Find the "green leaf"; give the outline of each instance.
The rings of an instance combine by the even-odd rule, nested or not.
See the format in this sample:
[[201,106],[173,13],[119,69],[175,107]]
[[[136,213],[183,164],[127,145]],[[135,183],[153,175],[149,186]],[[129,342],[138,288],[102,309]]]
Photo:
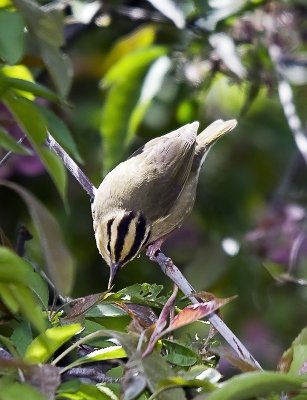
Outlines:
[[103,65],[103,70],[102,72],[106,71],[122,58],[136,50],[143,48],[146,48],[153,44],[155,38],[156,30],[153,25],[147,25],[147,26],[140,28],[128,35],[123,37],[117,42],[115,44],[105,58]]
[[159,91],[163,83],[165,76],[169,69],[171,65],[170,59],[166,56],[162,56],[155,61],[151,66],[144,80],[139,99],[133,111],[129,120],[127,139],[126,137],[127,143],[128,143],[133,139],[141,122],[153,99]]
[[112,317],[117,317],[126,316],[126,313],[117,307],[111,304],[98,304],[92,308],[88,311],[87,310],[86,316],[89,318]]
[[[160,382],[174,375],[173,371],[161,355],[155,349],[151,354],[144,358],[142,358],[140,352],[137,352],[137,348],[139,337],[135,335],[131,334],[115,332],[110,332],[111,336],[117,339],[125,349],[128,355],[133,361],[134,367],[138,366],[145,376],[149,387],[152,392],[154,392],[159,389]],[[159,400],[186,400],[183,390],[180,388],[175,389],[171,389],[164,392],[159,395]]]
[[166,49],[161,46],[152,46],[143,49],[139,49],[131,53],[129,53],[124,57],[123,57],[116,63],[110,68],[104,77],[103,82],[103,86],[107,87],[117,83],[122,83],[126,81],[128,76],[133,77],[137,76],[147,68],[149,64],[159,57],[166,53]]
[[103,361],[107,360],[124,358],[127,357],[127,353],[125,351],[122,347],[123,346],[110,346],[97,350],[96,350],[88,354],[87,355],[76,360],[72,363],[62,369],[62,373],[67,370],[72,368],[83,364],[88,363],[99,361]]
[[139,98],[143,77],[149,65],[157,58],[165,53],[165,49],[157,46],[152,47],[134,52],[119,60],[108,72],[103,83],[110,87],[103,109],[100,130],[103,138],[104,160],[104,167],[105,173],[121,160],[128,145],[130,140],[127,140],[128,126],[130,118]]
[[8,132],[1,128],[0,129],[0,147],[18,154],[27,155],[31,155],[32,151],[26,147],[18,143],[17,142]]
[[209,367],[203,364],[197,364],[187,370],[181,370],[180,372],[180,376],[187,380],[207,380],[211,382],[212,384],[216,384],[221,378],[222,376],[218,370],[214,368]]
[[101,392],[96,386],[88,384],[81,384],[78,389],[79,390],[74,390],[72,387],[71,390],[63,391],[65,390],[60,390],[60,398],[75,400],[114,400],[114,397],[110,397],[110,396],[106,394]]
[[24,51],[24,31],[25,25],[22,16],[17,12],[13,12],[4,10],[0,10],[0,57],[8,63],[13,64],[17,63],[23,55]]
[[301,369],[303,368],[306,362],[307,358],[307,329],[306,326],[294,340],[290,348],[283,353],[281,360],[279,363],[279,369],[283,372],[288,372],[293,375],[301,375],[302,373]]
[[0,283],[0,296],[7,307],[13,314],[16,314],[19,310],[19,306],[18,302],[14,297],[8,285],[6,284]]
[[0,344],[1,342],[4,346],[14,358],[18,358],[19,356],[19,355],[14,345],[13,341],[7,337],[2,335],[0,335]]
[[230,379],[219,388],[209,395],[201,395],[196,397],[195,400],[226,400],[239,400],[248,399],[252,397],[269,395],[271,392],[278,393],[301,389],[303,382],[306,382],[306,377],[294,377],[287,374],[265,371],[258,371],[256,372],[250,372],[238,375]]
[[139,370],[137,371],[132,367],[127,366],[127,368],[125,368],[121,383],[121,391],[123,394],[121,400],[130,400],[139,399],[139,395],[144,392],[147,385],[146,379],[143,373]]
[[33,269],[33,268],[29,263],[27,267],[28,268],[29,280],[29,286],[34,293],[41,304],[44,308],[46,311],[48,308],[49,292],[47,283],[39,273]]
[[33,294],[29,288],[22,285],[16,285],[10,284],[9,288],[13,296],[19,304],[19,308],[21,312],[34,327],[39,331],[44,331],[46,324],[45,319],[40,306],[37,303],[36,299],[34,299]]
[[25,353],[26,349],[33,339],[31,327],[28,321],[21,321],[15,328],[12,334],[11,339],[15,346],[20,356],[23,357]]
[[293,347],[293,359],[289,370],[289,374],[296,375],[301,375],[302,371],[301,370],[306,368],[307,358],[307,345],[305,344],[298,344],[294,346]]
[[0,246],[0,282],[20,284],[24,284],[25,286],[30,285],[29,264],[10,249],[6,247]]
[[51,90],[40,84],[26,80],[17,78],[8,78],[10,77],[6,78],[8,84],[11,88],[16,89],[23,92],[28,92],[33,94],[36,96],[44,98],[51,101],[57,101],[59,100],[59,96]]
[[4,378],[0,379],[0,391],[1,395],[0,396],[1,400],[15,400],[19,399],[28,400],[46,400],[46,398],[37,390],[33,387],[24,383],[14,382]]
[[29,139],[36,149],[39,145],[43,144],[47,136],[46,124],[44,118],[32,102],[27,99],[22,98],[9,95],[5,97],[4,101],[7,106],[14,116],[16,120],[23,130],[27,135]]
[[41,202],[37,199],[29,192],[20,186],[12,182],[0,181],[0,185],[5,186],[13,190],[23,199],[27,206],[39,234],[41,240],[42,248],[46,263],[48,273],[51,279],[60,293],[67,294],[70,292],[73,282],[74,271],[72,258],[64,242],[64,239],[60,230],[58,223]]
[[22,284],[29,287],[37,296],[40,301],[45,308],[49,307],[48,306],[48,297],[49,297],[47,284],[43,279],[33,268],[31,264],[21,258],[8,248],[0,246],[0,281],[8,283],[13,283]]
[[184,367],[193,365],[197,362],[198,358],[197,354],[194,351],[187,347],[181,344],[177,343],[173,341],[165,340],[163,340],[163,344],[167,350],[167,354],[165,357],[166,360],[171,363],[180,366]]
[[14,87],[19,80],[25,81],[30,83],[34,83],[34,79],[29,69],[24,65],[16,65],[10,66],[5,64],[0,71],[0,85],[12,94],[24,97],[30,100],[34,100],[35,96],[27,90],[18,89],[17,87]]
[[76,144],[68,128],[64,122],[60,118],[59,119],[55,113],[48,109],[39,105],[38,106],[40,110],[45,117],[47,122],[49,131],[56,141],[58,141],[63,147],[66,150],[80,163],[84,162],[83,161]]
[[0,246],[0,282],[4,282],[0,284],[0,295],[3,301],[11,311],[12,313],[16,313],[19,311],[40,331],[44,330],[45,322],[41,309],[36,302],[30,289],[33,278],[33,268],[25,261],[8,248]]
[[45,327],[45,320],[40,307],[36,302],[30,289],[20,284],[6,284],[0,283],[0,295],[3,301],[8,308],[15,314],[21,312],[35,328],[39,331],[43,331]]
[[180,386],[185,387],[197,387],[201,388],[207,392],[212,391],[216,389],[216,385],[212,384],[208,379],[203,380],[197,379],[185,379],[184,377],[180,376],[174,376],[164,380],[160,382],[160,388],[165,387],[172,385]]
[[7,9],[5,8],[10,9],[12,8],[12,1],[10,0],[0,0],[0,8]]
[[63,326],[55,327],[48,329],[43,333],[34,339],[27,348],[25,354],[24,361],[31,363],[43,363],[50,359],[54,352],[70,339],[77,333],[82,330],[82,326],[79,324],[72,324]]
[[43,41],[49,44],[60,47],[64,44],[63,33],[63,16],[61,12],[48,9],[41,7],[35,2],[32,0],[12,0],[17,9],[21,12],[25,19],[28,26],[32,33],[36,33],[34,34]]
[[[154,350],[151,354],[145,357],[142,361],[143,370],[147,380],[148,385],[153,393],[160,388],[160,385],[163,380],[169,378],[175,374],[165,360],[161,356],[158,351]],[[171,400],[175,399],[178,400],[182,400],[186,399],[184,392],[182,388],[178,388],[174,389],[171,389],[164,392],[159,395],[159,400]]]
[[56,47],[52,45],[48,45],[47,43],[41,42],[40,47],[42,57],[47,68],[53,80],[58,91],[63,98],[65,98],[70,90],[72,79],[72,69],[69,58],[65,55]]
[[66,171],[63,164],[57,156],[48,149],[42,146],[47,136],[47,128],[45,119],[35,104],[28,100],[23,98],[18,98],[7,94],[4,101],[6,105],[12,113],[16,120],[31,142],[32,145],[42,161],[65,203],[66,195]]
[[116,293],[112,294],[105,299],[108,301],[116,301],[120,300],[128,302],[147,305],[153,307],[161,308],[165,303],[167,299],[166,297],[161,295],[163,289],[162,285],[144,283],[142,284],[135,284],[125,288],[121,290]]
[[69,66],[67,57],[61,53],[60,48],[64,43],[63,26],[63,15],[61,11],[40,7],[38,4],[31,0],[13,0],[15,5],[24,17],[30,36],[31,34],[39,50],[41,56],[52,78],[59,93],[64,97],[66,96],[70,87],[72,74]]

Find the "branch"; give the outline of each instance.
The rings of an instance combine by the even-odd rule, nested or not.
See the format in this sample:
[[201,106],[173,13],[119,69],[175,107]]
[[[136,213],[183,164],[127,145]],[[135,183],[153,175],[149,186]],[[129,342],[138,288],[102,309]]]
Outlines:
[[65,166],[72,175],[79,183],[92,199],[94,199],[96,190],[95,186],[91,182],[75,162],[66,152],[54,138],[48,132],[46,143],[49,148],[54,151],[63,162]]
[[[208,318],[211,324],[215,327],[241,359],[259,369],[262,367],[259,364],[246,348],[219,317],[216,313],[212,313]],[[55,140],[49,133],[48,137],[47,144],[62,160],[69,171],[75,178],[89,195],[94,199],[96,189],[83,172],[65,151]],[[174,264],[170,258],[166,257],[163,253],[159,252],[155,257],[155,261],[158,263],[165,275],[167,275],[178,287],[185,295],[190,297],[193,303],[199,303],[198,300],[189,296],[195,291],[188,281]]]

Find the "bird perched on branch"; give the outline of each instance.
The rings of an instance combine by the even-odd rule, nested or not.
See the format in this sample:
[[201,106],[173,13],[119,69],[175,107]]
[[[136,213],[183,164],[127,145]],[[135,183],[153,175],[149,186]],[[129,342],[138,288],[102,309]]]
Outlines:
[[93,223],[97,246],[101,255],[110,267],[109,289],[118,270],[137,256],[143,248],[147,248],[147,253],[152,259],[163,242],[173,231],[180,227],[184,219],[192,210],[195,199],[200,170],[207,155],[212,146],[221,136],[235,128],[237,120],[216,120],[197,136],[199,123],[195,122],[186,125],[168,134],[152,139],[136,151],[125,161],[121,163],[108,173],[98,188],[92,205]]

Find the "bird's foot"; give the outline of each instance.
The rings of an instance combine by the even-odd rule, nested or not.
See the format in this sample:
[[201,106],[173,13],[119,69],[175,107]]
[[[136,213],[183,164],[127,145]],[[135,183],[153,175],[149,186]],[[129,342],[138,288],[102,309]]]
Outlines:
[[146,254],[149,258],[149,259],[153,261],[157,258],[156,257],[160,251],[161,246],[165,239],[166,238],[163,238],[159,239],[154,242],[147,247]]

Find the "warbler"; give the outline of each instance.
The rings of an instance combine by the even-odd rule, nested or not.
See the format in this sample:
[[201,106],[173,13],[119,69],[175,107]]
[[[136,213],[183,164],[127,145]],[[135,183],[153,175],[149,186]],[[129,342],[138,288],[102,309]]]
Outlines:
[[234,129],[237,124],[237,120],[216,120],[197,136],[197,131],[199,126],[198,122],[187,124],[172,132],[153,139],[134,152],[127,160],[122,162],[106,175],[96,192],[92,206],[93,224],[97,246],[100,253],[110,268],[109,289],[118,270],[138,255],[142,249],[147,248],[147,253],[152,259],[163,242],[173,231],[180,227],[184,219],[192,210],[195,200],[200,170],[209,151],[217,140],[226,133]]

